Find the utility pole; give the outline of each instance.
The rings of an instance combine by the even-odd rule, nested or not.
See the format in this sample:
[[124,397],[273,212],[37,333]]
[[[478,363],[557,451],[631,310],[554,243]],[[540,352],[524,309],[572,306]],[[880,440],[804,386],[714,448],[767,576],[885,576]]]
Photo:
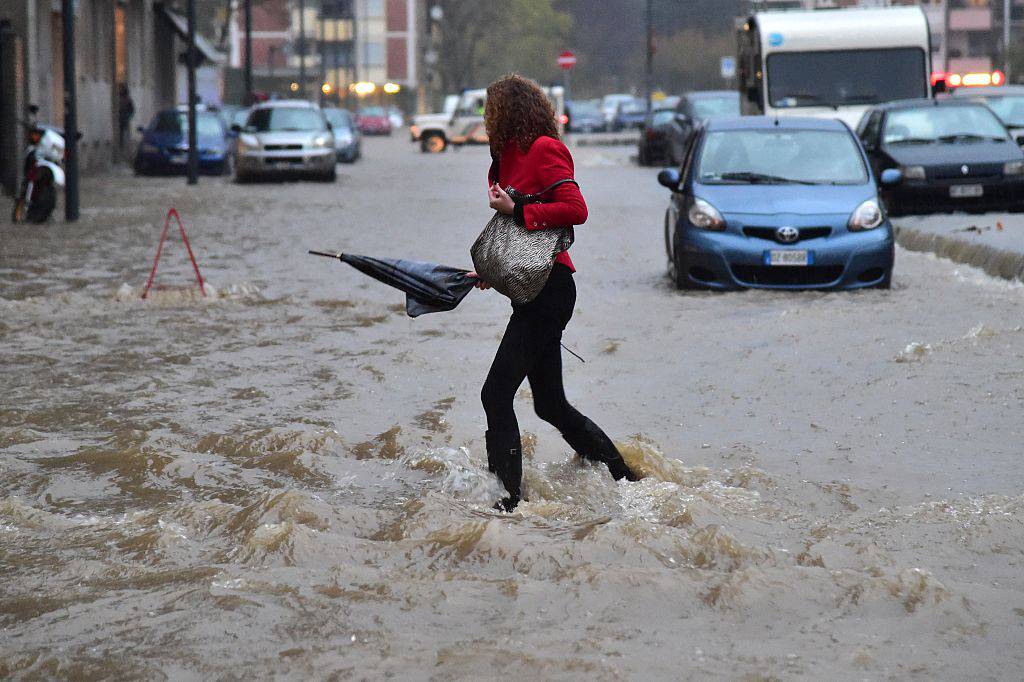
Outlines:
[[63,77],[65,116],[65,135],[67,159],[65,198],[65,218],[67,222],[76,222],[79,217],[79,173],[76,78],[74,5],[78,4],[73,0],[62,0],[63,60]]
[[244,76],[245,104],[252,104],[254,88],[253,84],[252,61],[252,7],[251,0],[244,0],[244,35],[245,51]]
[[299,89],[300,97],[305,99],[306,93],[306,77],[305,64],[306,42],[305,19],[305,0],[299,0],[299,11],[300,15],[299,20],[300,33],[299,46]]
[[186,55],[187,66],[188,110],[187,116],[188,122],[187,180],[187,185],[195,185],[198,181],[198,173],[199,157],[196,112],[197,97],[196,88],[196,62],[195,29],[195,0],[188,0],[187,7],[188,43]]
[[646,49],[645,72],[645,111],[648,118],[651,114],[651,99],[653,87],[653,56],[654,52],[653,37],[653,15],[652,0],[646,0]]
[[319,18],[319,35],[318,48],[320,60],[320,76],[317,88],[319,92],[319,103],[322,108],[325,103],[325,94],[323,90],[323,85],[326,81],[326,52],[325,33],[326,27],[324,7],[325,3],[321,2]]
[[943,71],[948,73],[950,69],[950,50],[951,4],[951,0],[944,0],[943,5],[943,52],[944,58]]
[[1003,0],[1003,54],[1004,60],[1003,68],[1006,84],[1011,82],[1012,61],[1011,58],[1011,30],[1012,0]]

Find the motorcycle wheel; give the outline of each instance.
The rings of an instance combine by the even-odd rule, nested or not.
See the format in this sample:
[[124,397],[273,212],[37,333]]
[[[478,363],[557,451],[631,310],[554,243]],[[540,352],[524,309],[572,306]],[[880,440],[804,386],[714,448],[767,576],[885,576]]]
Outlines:
[[35,224],[40,224],[48,221],[56,204],[56,191],[53,183],[48,183],[44,185],[37,185],[33,192],[32,203],[28,206],[27,215],[28,221]]

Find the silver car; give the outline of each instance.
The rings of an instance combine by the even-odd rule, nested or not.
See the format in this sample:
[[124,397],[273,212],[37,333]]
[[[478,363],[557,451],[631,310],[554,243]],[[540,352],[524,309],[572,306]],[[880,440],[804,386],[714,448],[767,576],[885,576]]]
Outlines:
[[314,177],[332,183],[336,177],[336,159],[335,141],[330,125],[319,107],[310,102],[295,100],[280,100],[262,103],[253,107],[244,127],[239,126],[236,157],[236,181],[243,182],[260,176],[291,177]]

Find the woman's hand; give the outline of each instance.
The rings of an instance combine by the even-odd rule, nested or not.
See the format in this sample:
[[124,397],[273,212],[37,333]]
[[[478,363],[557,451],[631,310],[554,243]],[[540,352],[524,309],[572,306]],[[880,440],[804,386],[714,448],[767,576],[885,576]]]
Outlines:
[[478,274],[474,271],[467,272],[467,277],[477,280],[474,285],[477,289],[485,290],[491,288],[489,284],[481,279]]
[[506,215],[514,214],[515,204],[512,198],[502,189],[498,183],[494,183],[488,190],[489,207]]

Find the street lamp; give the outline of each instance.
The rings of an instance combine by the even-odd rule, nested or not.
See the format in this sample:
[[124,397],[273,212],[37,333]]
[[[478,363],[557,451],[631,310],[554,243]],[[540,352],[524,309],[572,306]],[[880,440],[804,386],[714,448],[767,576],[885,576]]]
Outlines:
[[401,89],[400,85],[396,83],[390,82],[386,82],[383,87],[383,91],[387,94],[392,95],[399,93]]

